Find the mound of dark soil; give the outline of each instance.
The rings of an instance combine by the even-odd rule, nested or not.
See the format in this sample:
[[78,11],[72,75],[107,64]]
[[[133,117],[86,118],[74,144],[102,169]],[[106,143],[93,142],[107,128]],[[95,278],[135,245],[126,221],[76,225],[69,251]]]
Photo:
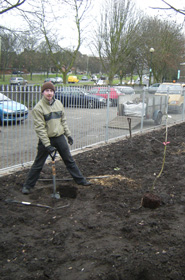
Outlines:
[[[78,186],[71,180],[63,180],[70,178],[62,161],[56,161],[57,180],[57,190],[61,196],[60,200],[51,197],[53,190],[51,168],[50,163],[45,166],[33,193],[27,196],[20,192],[28,170],[23,170],[1,178],[0,207],[1,218],[0,251],[0,262],[1,266],[0,275],[0,280],[49,280],[146,280],[180,280],[185,279],[185,181],[184,177],[185,165],[185,123],[168,128],[168,141],[164,169],[154,186],[153,194],[159,196],[162,203],[155,209],[140,206],[144,194],[150,193],[155,179],[161,169],[164,157],[165,129],[163,129],[106,145],[74,156],[77,163],[83,173],[87,177],[99,177],[90,181],[94,184],[88,187]],[[32,203],[31,205],[19,203],[23,201]]]

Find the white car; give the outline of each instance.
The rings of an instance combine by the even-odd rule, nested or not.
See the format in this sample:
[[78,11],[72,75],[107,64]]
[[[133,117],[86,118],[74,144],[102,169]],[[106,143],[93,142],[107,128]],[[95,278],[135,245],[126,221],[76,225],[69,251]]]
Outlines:
[[155,93],[158,89],[160,85],[160,83],[154,83],[156,84],[152,84],[152,85],[148,87],[148,92],[151,93]]
[[91,80],[92,81],[97,82],[98,79],[96,75],[92,75]]
[[115,88],[119,89],[120,92],[126,94],[131,94],[129,95],[135,94],[135,92],[133,88],[128,86],[116,86]]
[[60,77],[56,77],[55,79],[55,83],[63,83],[63,79]]
[[10,80],[10,84],[13,85],[27,85],[28,81],[27,83],[27,80],[25,80],[21,77],[11,77]]
[[97,83],[95,84],[100,85],[106,85],[106,81],[104,80],[99,79]]

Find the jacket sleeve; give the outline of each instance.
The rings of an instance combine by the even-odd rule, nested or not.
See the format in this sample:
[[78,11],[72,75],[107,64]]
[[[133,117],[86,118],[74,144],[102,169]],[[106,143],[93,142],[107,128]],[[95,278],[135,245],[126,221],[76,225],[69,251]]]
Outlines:
[[43,112],[41,110],[37,109],[33,109],[32,112],[32,113],[34,120],[34,125],[35,131],[38,137],[42,142],[45,147],[51,145],[50,140],[47,133],[46,125]]

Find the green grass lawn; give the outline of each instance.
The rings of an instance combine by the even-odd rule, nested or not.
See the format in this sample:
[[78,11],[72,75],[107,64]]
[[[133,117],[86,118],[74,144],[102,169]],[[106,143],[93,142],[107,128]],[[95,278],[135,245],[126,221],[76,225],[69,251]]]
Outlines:
[[[28,84],[41,85],[45,82],[44,81],[47,77],[46,73],[45,75],[43,74],[32,75],[28,74],[16,75],[5,75],[1,74],[0,77],[0,85],[9,85],[10,78],[14,76],[20,76],[24,78],[24,79],[28,81]],[[94,85],[94,82],[91,82],[90,79],[92,77],[88,76],[89,77],[89,81],[87,82],[81,82],[78,84],[83,85]],[[120,83],[119,79],[114,79],[113,84],[114,85],[116,85]],[[57,77],[56,76],[56,74],[50,74],[48,77],[53,78]],[[80,81],[83,75],[75,75],[77,76]],[[124,82],[128,82],[129,80],[129,78],[126,79],[128,80],[124,80]],[[62,77],[62,75],[58,75],[58,77]],[[69,84],[72,85],[76,85],[74,84]],[[61,85],[59,84],[58,84],[56,85]]]
[[[28,84],[41,85],[43,84],[45,79],[49,77],[51,78],[55,78],[56,76],[56,74],[52,74],[47,77],[47,75],[41,74],[33,75],[27,74],[24,74],[20,75],[1,75],[0,78],[0,85],[9,85],[10,83],[10,78],[14,76],[16,77],[19,76],[23,77],[24,79],[28,81]],[[81,80],[82,75],[77,75],[78,79]],[[93,85],[94,83],[90,81],[89,80],[88,84]],[[88,83],[86,82],[80,82],[81,85],[86,84]],[[58,75],[58,77],[62,77],[62,75]],[[89,78],[90,80],[90,77]]]
[[0,84],[9,85],[10,83],[10,79],[11,77],[15,77],[19,76],[24,78],[24,79],[28,81],[28,83],[34,84],[38,85],[43,84],[44,81],[47,77],[43,75],[32,75],[32,78],[30,74],[23,74],[21,75],[1,75],[0,78]]

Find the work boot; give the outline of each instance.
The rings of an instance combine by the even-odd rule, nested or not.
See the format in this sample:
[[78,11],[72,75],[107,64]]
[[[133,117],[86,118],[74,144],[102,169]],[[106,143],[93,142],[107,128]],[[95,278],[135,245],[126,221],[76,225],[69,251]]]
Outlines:
[[26,187],[27,186],[23,186],[22,191],[23,194],[30,194],[31,193],[31,189]]
[[80,185],[87,186],[93,185],[92,184],[92,183],[88,181],[83,181],[85,182],[80,183]]

